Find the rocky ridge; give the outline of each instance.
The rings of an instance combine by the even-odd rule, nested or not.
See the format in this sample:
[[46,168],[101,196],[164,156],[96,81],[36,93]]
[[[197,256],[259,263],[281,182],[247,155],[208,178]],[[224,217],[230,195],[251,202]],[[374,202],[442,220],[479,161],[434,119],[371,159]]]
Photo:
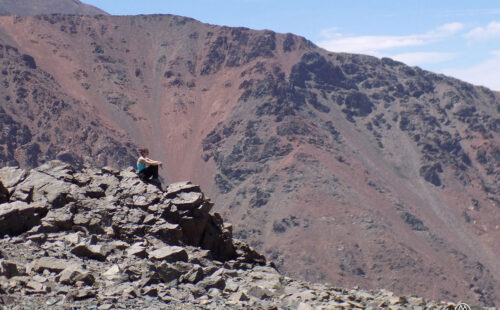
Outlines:
[[30,17],[0,16],[0,89],[0,164],[30,169],[55,158],[79,166],[87,165],[124,167],[134,163],[136,146],[149,146],[153,157],[166,163],[162,176],[171,180],[193,180],[216,202],[214,209],[235,226],[232,234],[272,259],[283,273],[312,282],[329,282],[342,287],[385,288],[399,295],[414,293],[432,300],[466,300],[486,306],[498,306],[500,299],[500,248],[497,241],[500,236],[500,189],[500,104],[497,93],[385,58],[327,52],[304,39],[291,34],[207,25],[185,17],[166,15],[136,16],[94,16],[46,15]]
[[142,182],[131,167],[120,171],[109,168],[85,168],[80,171],[60,161],[51,161],[31,171],[10,167],[0,168],[0,308],[15,309],[47,308],[54,309],[78,308],[93,309],[179,309],[205,308],[210,309],[304,309],[454,309],[453,303],[428,301],[423,298],[398,296],[384,290],[376,291],[349,290],[294,280],[279,273],[272,263],[267,263],[265,258],[246,244],[233,238],[231,225],[223,222],[219,214],[210,212],[213,204],[196,185],[186,182],[170,184],[163,190],[153,185]]

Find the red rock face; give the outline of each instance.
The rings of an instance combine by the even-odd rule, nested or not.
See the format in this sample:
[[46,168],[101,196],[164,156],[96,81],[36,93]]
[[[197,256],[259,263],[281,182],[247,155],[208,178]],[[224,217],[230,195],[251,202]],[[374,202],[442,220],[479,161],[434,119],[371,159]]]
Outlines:
[[29,167],[55,157],[74,162],[122,166],[135,164],[135,147],[148,146],[152,157],[166,163],[161,173],[168,183],[188,179],[200,185],[216,203],[215,208],[234,225],[234,234],[267,254],[283,271],[310,280],[348,287],[387,288],[400,294],[418,294],[435,299],[464,300],[486,305],[499,304],[500,271],[498,239],[500,123],[498,98],[492,91],[390,60],[358,55],[332,53],[319,49],[305,39],[288,34],[207,25],[179,16],[83,17],[55,15],[24,18],[0,17],[2,74],[0,161],[4,164],[18,164]]

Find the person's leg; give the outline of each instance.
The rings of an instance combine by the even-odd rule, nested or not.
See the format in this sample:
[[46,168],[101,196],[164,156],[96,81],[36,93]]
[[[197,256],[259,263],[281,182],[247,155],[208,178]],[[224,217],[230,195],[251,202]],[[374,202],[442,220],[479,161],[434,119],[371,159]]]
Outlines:
[[[142,174],[144,180],[148,180],[152,176],[154,175],[154,168],[155,166],[149,166],[142,170],[140,174]],[[157,167],[156,166],[156,171],[157,171]],[[155,173],[157,174],[157,172]]]
[[158,166],[156,165],[154,166],[149,166],[152,167],[152,175],[153,179],[158,179],[159,175],[158,170]]

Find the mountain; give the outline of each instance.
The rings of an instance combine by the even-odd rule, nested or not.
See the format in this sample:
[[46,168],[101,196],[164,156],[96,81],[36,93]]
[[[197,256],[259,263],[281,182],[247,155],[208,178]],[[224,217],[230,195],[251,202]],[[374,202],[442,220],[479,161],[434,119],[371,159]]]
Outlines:
[[77,0],[35,0],[37,1],[29,0],[0,0],[0,15],[7,15],[28,16],[46,14],[53,14],[57,13],[64,14],[87,15],[100,15],[102,14],[107,15],[107,13],[97,8],[90,5],[84,4]]
[[122,167],[135,164],[135,147],[148,146],[153,157],[166,163],[162,175],[169,183],[187,179],[201,185],[216,204],[216,211],[234,225],[234,235],[265,254],[283,272],[311,282],[328,282],[340,287],[385,288],[400,294],[417,294],[431,299],[462,300],[489,306],[500,303],[499,219],[500,141],[499,95],[490,90],[388,59],[324,51],[305,39],[289,34],[207,25],[188,18],[166,15],[120,17],[51,15],[47,16],[0,18],[1,70],[0,125],[0,160],[3,165],[19,165],[29,169],[55,157],[78,166],[89,165]]

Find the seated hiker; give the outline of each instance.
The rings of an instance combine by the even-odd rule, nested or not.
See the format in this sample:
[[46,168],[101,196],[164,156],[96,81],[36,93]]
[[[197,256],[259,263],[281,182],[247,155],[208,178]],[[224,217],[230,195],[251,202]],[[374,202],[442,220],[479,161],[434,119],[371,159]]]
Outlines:
[[162,162],[153,160],[147,157],[149,155],[149,151],[147,148],[139,149],[140,156],[137,161],[137,172],[139,176],[142,180],[146,181],[150,179],[155,182],[159,182],[158,167],[162,168],[163,166]]

